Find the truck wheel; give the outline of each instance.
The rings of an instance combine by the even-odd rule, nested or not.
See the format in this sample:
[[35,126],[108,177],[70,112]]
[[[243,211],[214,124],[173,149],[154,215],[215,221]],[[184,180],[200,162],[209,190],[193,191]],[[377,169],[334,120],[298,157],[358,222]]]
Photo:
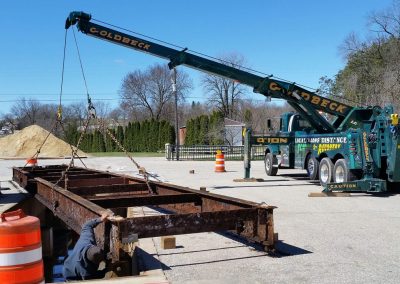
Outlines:
[[318,175],[319,163],[318,161],[314,156],[310,155],[309,156],[308,160],[307,158],[306,168],[308,176],[309,176],[310,180],[316,180],[320,177]]
[[348,181],[353,181],[357,179],[357,176],[354,174],[349,170],[345,159],[340,159],[336,161],[333,171],[333,178],[335,183],[347,182]]
[[319,165],[319,180],[321,185],[324,186],[332,181],[333,171],[334,166],[331,160],[331,159],[326,157],[322,159]]
[[267,153],[265,157],[265,170],[267,174],[267,175],[271,176],[275,176],[276,175],[278,171],[278,167],[274,167],[273,165],[275,164],[276,166],[277,162],[277,157],[271,153]]

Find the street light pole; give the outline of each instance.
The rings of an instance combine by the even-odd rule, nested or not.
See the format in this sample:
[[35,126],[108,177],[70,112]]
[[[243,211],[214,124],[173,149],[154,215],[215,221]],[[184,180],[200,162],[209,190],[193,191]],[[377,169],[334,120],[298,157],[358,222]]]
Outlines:
[[178,111],[178,98],[176,84],[177,77],[177,73],[176,68],[173,68],[172,70],[171,79],[172,85],[172,89],[175,101],[175,127],[176,137],[175,141],[176,159],[178,162],[179,158],[179,130]]

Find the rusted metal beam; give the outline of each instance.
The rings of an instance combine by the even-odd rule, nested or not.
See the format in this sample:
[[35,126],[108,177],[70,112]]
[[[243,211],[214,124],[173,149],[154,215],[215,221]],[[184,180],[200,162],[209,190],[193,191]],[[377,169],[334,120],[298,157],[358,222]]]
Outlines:
[[231,197],[216,194],[197,190],[192,189],[185,187],[176,186],[164,183],[154,182],[156,189],[157,194],[161,195],[166,194],[187,193],[192,193],[197,194],[203,198],[203,203],[206,200],[212,204],[206,207],[211,209],[204,211],[213,211],[212,208],[213,206],[217,207],[221,210],[231,209],[250,208],[260,205],[251,201],[247,201]]
[[103,185],[124,184],[128,184],[128,180],[126,178],[122,177],[111,177],[107,178],[87,179],[79,179],[67,180],[67,187],[88,186]]
[[195,194],[189,193],[181,193],[183,194],[160,195],[133,196],[133,195],[113,197],[112,195],[91,197],[87,198],[94,203],[104,208],[134,207],[137,206],[148,206],[166,204],[192,203],[196,205],[201,205],[201,197]]
[[[177,214],[153,216],[128,218],[119,224],[121,235],[121,237],[128,237],[129,234],[136,233],[139,238],[143,238],[160,236],[186,234],[195,233],[215,231],[235,230],[243,232],[244,231],[243,224],[247,221],[254,222],[258,217],[258,208],[253,209],[243,209],[226,211],[183,214]],[[252,230],[247,236],[252,237],[256,235]]]
[[[84,223],[89,220],[98,217],[107,210],[71,192],[53,184],[41,178],[36,178],[37,184],[37,193],[35,197],[58,217],[62,220],[72,229],[79,234]],[[96,242],[102,247],[104,247],[105,239],[105,231],[104,224],[100,224],[95,228]]]
[[88,198],[93,195],[103,194],[110,193],[110,194],[129,193],[143,194],[148,191],[148,186],[144,183],[137,183],[135,184],[119,184],[107,185],[85,186],[69,187],[68,190],[78,195]]
[[[61,175],[62,172],[66,170],[64,169],[56,169],[52,170],[40,170],[30,172],[35,174],[33,175],[36,177],[42,177]],[[96,172],[92,171],[79,170],[75,169],[76,170],[69,171],[67,172],[71,175],[85,174],[83,175],[91,174],[96,174]]]
[[[69,173],[66,175],[69,180],[82,179],[91,179],[106,178],[110,178],[110,175],[106,174],[92,173],[80,173],[82,172],[76,173]],[[38,176],[46,180],[51,181],[57,181],[62,177],[64,178],[61,180],[64,180],[65,176],[63,176],[63,172],[58,172],[60,173],[54,173],[47,175],[42,174],[44,175]]]

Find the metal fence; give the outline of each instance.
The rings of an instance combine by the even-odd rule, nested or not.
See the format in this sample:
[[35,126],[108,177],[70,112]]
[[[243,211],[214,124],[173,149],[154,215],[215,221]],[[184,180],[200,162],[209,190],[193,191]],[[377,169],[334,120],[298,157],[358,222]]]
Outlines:
[[[215,146],[203,145],[198,145],[194,146],[179,146],[179,160],[215,160],[215,155],[218,150],[223,151],[225,160],[243,160],[244,156],[244,146],[233,146],[219,145]],[[263,160],[266,146],[261,145],[255,145],[251,147],[251,160]],[[165,144],[165,156],[167,160],[176,160],[176,149],[175,145],[169,144]]]

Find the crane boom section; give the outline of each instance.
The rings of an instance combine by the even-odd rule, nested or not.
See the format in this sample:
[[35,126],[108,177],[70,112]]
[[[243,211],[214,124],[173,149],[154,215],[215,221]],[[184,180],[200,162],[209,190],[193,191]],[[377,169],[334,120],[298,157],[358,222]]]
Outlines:
[[337,119],[342,120],[347,116],[353,107],[318,95],[299,86],[293,83],[277,80],[271,77],[262,77],[238,68],[234,65],[230,66],[224,63],[209,59],[190,53],[185,50],[179,50],[172,48],[131,35],[91,22],[91,15],[81,12],[72,12],[67,19],[65,27],[67,29],[72,25],[77,24],[78,30],[88,35],[140,51],[169,60],[169,68],[173,68],[178,65],[184,65],[205,72],[231,79],[252,87],[254,92],[262,94],[265,96],[282,99],[286,100],[292,106],[319,132],[334,132],[336,128],[318,113],[320,111],[337,116]]

